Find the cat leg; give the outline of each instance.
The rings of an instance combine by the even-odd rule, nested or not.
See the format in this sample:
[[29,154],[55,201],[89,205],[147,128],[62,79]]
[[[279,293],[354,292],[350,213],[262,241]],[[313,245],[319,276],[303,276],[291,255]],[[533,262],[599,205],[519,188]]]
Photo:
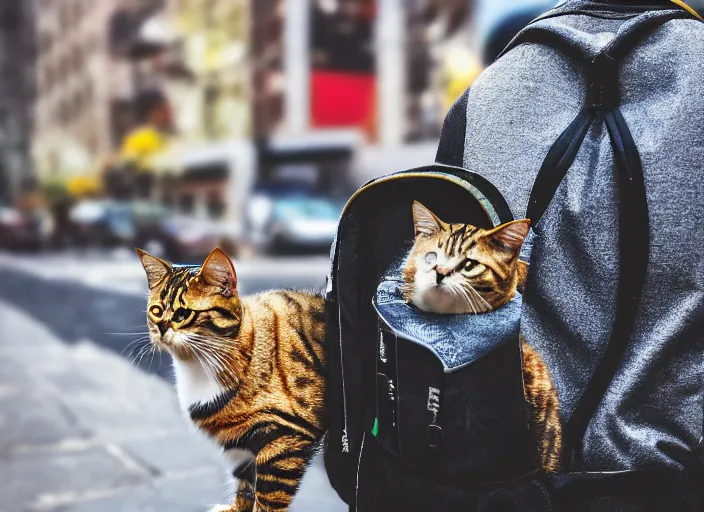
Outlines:
[[255,477],[255,463],[252,459],[241,463],[233,471],[232,476],[238,480],[238,486],[234,498],[234,505],[218,505],[212,508],[209,512],[252,512],[254,507],[254,501],[255,495],[254,491]]
[[259,453],[256,458],[256,479],[255,490],[256,500],[254,512],[287,512],[314,452],[314,442],[308,437],[292,434],[277,438],[268,443]]
[[235,497],[234,512],[250,512],[254,509],[255,488],[254,490],[255,480],[255,462],[251,460],[242,463],[235,468],[232,475],[239,481]]

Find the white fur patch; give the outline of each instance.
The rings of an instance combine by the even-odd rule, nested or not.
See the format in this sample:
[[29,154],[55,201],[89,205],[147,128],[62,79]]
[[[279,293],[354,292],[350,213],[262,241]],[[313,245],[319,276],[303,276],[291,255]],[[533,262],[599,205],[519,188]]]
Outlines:
[[176,379],[176,385],[179,401],[182,411],[190,422],[190,418],[188,410],[190,406],[199,403],[205,404],[211,401],[220,395],[224,390],[212,375],[197,362],[184,362],[173,356],[173,363]]
[[[195,427],[190,417],[189,408],[193,405],[198,403],[205,404],[217,398],[224,390],[204,367],[199,362],[184,362],[172,356],[176,380],[177,393],[182,411],[188,422]],[[232,476],[232,471],[242,463],[254,459],[254,454],[248,450],[238,449],[231,449],[224,453],[230,480]],[[223,510],[231,510],[227,508]]]

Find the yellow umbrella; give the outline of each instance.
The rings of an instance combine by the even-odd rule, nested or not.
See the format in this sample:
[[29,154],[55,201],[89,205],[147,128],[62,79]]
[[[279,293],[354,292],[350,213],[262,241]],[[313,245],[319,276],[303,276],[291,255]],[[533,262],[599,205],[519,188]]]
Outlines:
[[122,159],[134,162],[139,170],[151,170],[150,159],[163,150],[166,146],[166,139],[162,133],[151,127],[146,126],[136,129],[130,133],[124,138],[120,154]]
[[92,176],[80,175],[69,178],[66,184],[67,190],[71,196],[78,198],[99,194],[101,187],[98,177]]

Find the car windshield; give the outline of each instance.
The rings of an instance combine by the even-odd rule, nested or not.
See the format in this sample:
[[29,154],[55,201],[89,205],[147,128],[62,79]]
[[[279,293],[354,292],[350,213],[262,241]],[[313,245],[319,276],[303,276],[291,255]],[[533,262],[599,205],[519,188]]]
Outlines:
[[160,220],[169,217],[172,213],[168,207],[156,203],[144,202],[140,202],[132,204],[132,213],[137,221],[147,221]]
[[87,223],[98,222],[106,216],[108,208],[107,204],[103,202],[93,201],[84,201],[73,207],[70,213],[71,219],[75,222],[80,222]]
[[310,218],[326,220],[336,220],[339,218],[341,207],[329,198],[322,196],[313,196],[302,194],[296,194],[285,197],[274,198],[274,208],[276,216],[286,219],[301,218]]

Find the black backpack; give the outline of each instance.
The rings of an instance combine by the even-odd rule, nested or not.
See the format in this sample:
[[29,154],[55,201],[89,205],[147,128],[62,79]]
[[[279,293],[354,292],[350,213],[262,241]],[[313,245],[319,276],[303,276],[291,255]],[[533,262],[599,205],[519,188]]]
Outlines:
[[[526,511],[620,511],[701,510],[701,449],[691,449],[683,471],[659,467],[617,471],[572,471],[558,476],[542,473],[530,434],[523,391],[519,338],[521,296],[497,312],[465,318],[449,318],[421,313],[404,303],[399,291],[399,268],[413,241],[412,203],[419,200],[446,221],[492,227],[515,219],[504,194],[476,169],[468,170],[466,154],[468,91],[450,111],[444,125],[436,164],[385,176],[366,184],[350,200],[343,213],[331,256],[332,266],[327,288],[329,391],[329,430],[325,448],[325,460],[330,482],[353,511],[407,510]],[[669,21],[693,17],[682,9],[570,2],[548,13],[517,36],[504,53],[525,43],[544,45],[579,62],[588,78],[584,107],[551,145],[535,178],[525,215],[537,226],[593,126],[606,126],[600,135],[610,142],[618,188],[620,271],[617,306],[609,342],[572,415],[565,421],[567,439],[577,452],[589,422],[617,372],[632,333],[646,277],[650,240],[648,207],[639,148],[619,108],[619,66],[649,36]],[[556,30],[546,29],[539,21],[564,16],[625,20],[613,39],[593,56]],[[526,293],[532,293],[530,276]]]

